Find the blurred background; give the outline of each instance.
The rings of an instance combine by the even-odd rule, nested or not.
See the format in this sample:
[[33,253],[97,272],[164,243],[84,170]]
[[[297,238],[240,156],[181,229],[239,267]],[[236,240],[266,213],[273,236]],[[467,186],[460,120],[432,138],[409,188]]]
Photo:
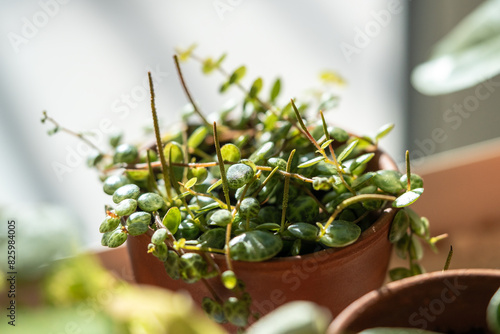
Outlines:
[[[180,120],[180,111],[187,101],[181,89],[172,58],[175,48],[198,44],[197,55],[218,57],[227,51],[226,69],[231,70],[244,63],[248,71],[243,84],[250,85],[252,79],[261,76],[267,89],[277,76],[283,79],[283,100],[300,95],[303,91],[319,85],[318,74],[324,69],[336,70],[348,83],[340,92],[340,106],[327,114],[330,121],[360,133],[369,133],[390,122],[396,123],[396,129],[380,144],[401,163],[406,149],[410,149],[417,169],[425,165],[428,156],[496,138],[500,135],[500,123],[498,84],[480,88],[489,93],[487,98],[475,99],[479,86],[440,96],[425,96],[414,89],[410,81],[412,68],[428,59],[434,44],[453,28],[462,18],[480,5],[482,1],[459,0],[431,1],[362,0],[349,2],[339,1],[250,1],[240,0],[142,1],[0,0],[0,158],[0,206],[11,209],[2,211],[6,219],[16,219],[21,230],[25,212],[33,212],[42,202],[61,212],[56,220],[51,214],[33,214],[40,234],[71,227],[77,248],[101,248],[98,228],[103,216],[103,205],[109,202],[94,171],[86,167],[85,158],[88,146],[63,133],[48,137],[49,126],[39,123],[43,110],[66,127],[75,131],[93,131],[98,147],[107,148],[106,135],[117,129],[124,130],[126,141],[134,141],[141,137],[141,128],[151,126],[149,98],[146,88],[147,71],[151,71],[156,81],[157,106],[162,124],[171,125]],[[182,65],[189,88],[204,111],[217,111],[229,96],[241,93],[233,90],[221,98],[217,88],[224,78],[216,74],[206,78],[201,72],[199,64],[191,61]],[[469,111],[462,115],[452,108],[463,104]]]

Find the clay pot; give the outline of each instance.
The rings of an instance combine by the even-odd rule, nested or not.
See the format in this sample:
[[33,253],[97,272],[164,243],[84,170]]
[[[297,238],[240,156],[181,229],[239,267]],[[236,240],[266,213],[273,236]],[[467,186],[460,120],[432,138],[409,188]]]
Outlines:
[[443,272],[435,272],[412,277],[390,283],[383,287],[367,294],[350,305],[333,321],[328,330],[328,334],[338,334],[357,333],[368,328],[381,327],[403,327],[416,328],[445,333],[458,333],[481,332],[488,333],[486,321],[486,308],[493,295],[500,287],[500,270],[486,269],[462,269]]
[[[284,303],[297,300],[308,300],[328,308],[334,316],[355,300],[364,294],[381,286],[385,280],[392,247],[388,240],[388,233],[395,211],[390,207],[382,213],[370,228],[363,232],[357,242],[349,246],[337,249],[333,248],[301,256],[278,258],[256,263],[237,261],[233,261],[234,270],[238,278],[244,281],[253,301],[252,310],[264,315]],[[128,238],[127,245],[135,278],[138,283],[155,285],[172,290],[185,290],[192,296],[196,303],[200,304],[203,297],[211,295],[204,283],[187,284],[180,280],[172,280],[166,273],[162,262],[146,252],[152,231],[146,234]],[[394,162],[386,155],[379,152],[373,160],[375,164],[386,169],[396,169]],[[218,277],[206,281],[220,296],[228,296],[228,290],[223,287]],[[225,258],[217,253],[210,255],[221,270],[226,270]]]

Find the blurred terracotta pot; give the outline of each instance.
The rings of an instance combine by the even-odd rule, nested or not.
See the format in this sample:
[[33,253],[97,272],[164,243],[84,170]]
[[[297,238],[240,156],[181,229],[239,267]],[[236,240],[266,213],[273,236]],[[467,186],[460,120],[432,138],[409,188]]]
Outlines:
[[[388,240],[388,233],[395,211],[390,208],[385,210],[371,226],[361,234],[360,238],[352,245],[337,249],[333,248],[301,256],[276,258],[263,262],[251,262],[233,261],[234,270],[238,278],[244,281],[253,301],[252,310],[264,315],[286,302],[298,300],[308,300],[328,308],[334,316],[355,300],[364,294],[382,285],[386,277],[392,246]],[[180,280],[172,280],[166,273],[162,262],[146,252],[152,231],[147,234],[128,238],[127,245],[135,278],[138,283],[155,285],[173,290],[186,290],[199,305],[203,297],[212,295],[203,283],[187,284]],[[378,166],[387,169],[397,169],[396,165],[387,155],[378,153],[372,161]],[[228,290],[224,288],[219,278],[206,280],[211,288],[224,297],[228,297]],[[215,262],[222,270],[227,269],[224,256],[216,254],[211,254]]]
[[443,272],[435,272],[412,277],[390,283],[383,287],[365,295],[350,305],[333,321],[328,330],[328,334],[338,334],[357,333],[369,328],[380,327],[397,327],[416,328],[446,333],[491,333],[487,330],[486,317],[486,308],[493,295],[500,287],[500,270],[486,269],[462,269]]

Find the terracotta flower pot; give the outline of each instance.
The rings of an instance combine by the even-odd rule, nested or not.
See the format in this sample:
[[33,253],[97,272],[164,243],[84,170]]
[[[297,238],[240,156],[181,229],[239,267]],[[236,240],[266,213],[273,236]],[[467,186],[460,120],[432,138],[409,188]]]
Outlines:
[[[335,249],[333,248],[301,256],[276,258],[263,262],[251,262],[233,261],[234,270],[238,278],[244,281],[253,301],[252,310],[264,315],[284,303],[296,300],[308,300],[328,308],[334,316],[356,299],[368,292],[381,286],[386,277],[392,246],[388,240],[388,231],[396,210],[389,208],[382,213],[370,228],[364,231],[355,243],[347,247]],[[206,286],[199,282],[195,284],[187,284],[180,280],[172,280],[166,273],[162,262],[146,252],[152,231],[147,234],[128,238],[127,245],[135,278],[138,283],[149,284],[163,287],[173,290],[185,290],[190,293],[194,300],[200,304],[203,297],[211,296]],[[394,162],[386,155],[379,152],[373,160],[378,168],[396,169]],[[218,277],[207,281],[220,296],[228,296],[228,290],[223,287]],[[223,271],[227,268],[224,257],[217,254],[211,254],[215,262]]]
[[381,327],[403,327],[416,328],[445,333],[491,333],[487,330],[486,317],[486,308],[493,295],[500,287],[500,270],[486,269],[464,269],[424,274],[390,283],[380,289],[370,292],[353,303],[348,307],[333,321],[328,330],[328,334],[338,334],[357,333],[368,328]]

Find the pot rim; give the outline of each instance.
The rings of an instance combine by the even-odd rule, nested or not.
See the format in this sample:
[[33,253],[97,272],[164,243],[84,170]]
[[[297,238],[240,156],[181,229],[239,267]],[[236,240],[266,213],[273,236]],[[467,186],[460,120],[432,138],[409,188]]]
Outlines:
[[329,332],[336,333],[345,326],[346,323],[351,323],[353,319],[360,313],[374,305],[383,299],[390,295],[396,295],[409,288],[416,287],[431,282],[440,282],[444,279],[458,277],[475,277],[479,278],[490,277],[500,278],[500,269],[475,268],[469,269],[453,269],[445,271],[439,271],[421,274],[396,281],[388,283],[380,288],[367,293],[353,302],[348,306],[335,318],[330,327]]

